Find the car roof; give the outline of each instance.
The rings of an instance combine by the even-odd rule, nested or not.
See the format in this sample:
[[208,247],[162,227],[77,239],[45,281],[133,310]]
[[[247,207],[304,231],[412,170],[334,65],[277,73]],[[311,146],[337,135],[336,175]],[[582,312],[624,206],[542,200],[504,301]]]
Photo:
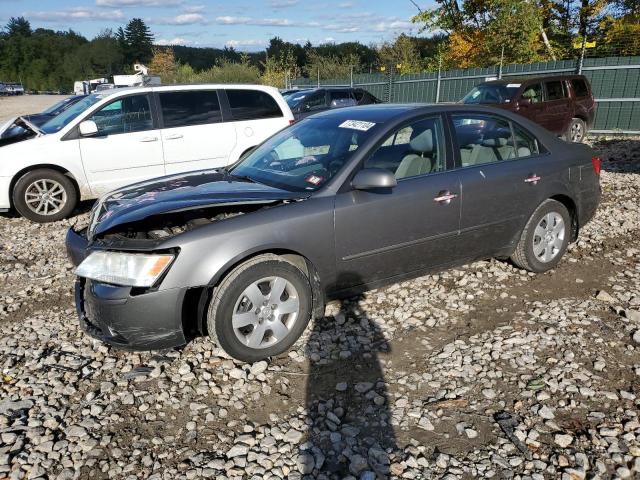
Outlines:
[[527,84],[551,80],[563,80],[580,78],[581,79],[587,78],[583,75],[571,74],[566,75],[556,75],[534,76],[519,76],[521,77],[510,76],[506,78],[490,80],[481,83],[485,85],[495,85],[514,84],[518,83],[523,84]]
[[171,85],[137,86],[132,86],[120,87],[93,92],[99,94],[106,96],[117,95],[125,95],[134,92],[151,92],[174,91],[190,91],[216,89],[227,89],[225,90],[236,89],[252,90],[263,91],[272,94],[279,94],[278,90],[274,87],[262,85],[246,84],[173,84]]
[[307,118],[331,118],[337,121],[356,120],[380,123],[397,120],[401,121],[404,117],[411,118],[417,115],[439,114],[445,112],[481,112],[498,114],[504,116],[511,117],[510,112],[500,108],[481,105],[473,105],[449,103],[429,104],[389,104],[383,103],[340,108],[323,111],[313,115]]

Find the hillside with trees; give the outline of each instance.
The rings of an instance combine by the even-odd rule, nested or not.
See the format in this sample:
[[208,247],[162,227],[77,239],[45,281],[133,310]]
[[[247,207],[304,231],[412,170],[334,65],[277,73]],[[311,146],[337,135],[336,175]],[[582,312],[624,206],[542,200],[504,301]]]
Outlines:
[[34,30],[26,18],[11,18],[0,34],[0,82],[22,82],[28,90],[70,91],[75,80],[132,72],[133,62],[150,64],[152,73],[162,76],[164,83],[185,82],[257,82],[284,87],[288,80],[301,76],[312,78],[346,78],[352,73],[367,73],[390,69],[406,74],[454,68],[482,67],[504,63],[524,63],[577,57],[584,46],[589,56],[640,55],[640,0],[436,0],[436,8],[421,11],[412,19],[422,30],[419,36],[400,35],[392,41],[377,45],[365,45],[359,42],[312,44],[293,43],[277,37],[271,39],[265,51],[244,53],[231,48],[201,48],[182,46],[155,46],[153,33],[142,19],[135,18],[115,31],[106,29],[90,40],[72,30],[61,31],[39,28]]

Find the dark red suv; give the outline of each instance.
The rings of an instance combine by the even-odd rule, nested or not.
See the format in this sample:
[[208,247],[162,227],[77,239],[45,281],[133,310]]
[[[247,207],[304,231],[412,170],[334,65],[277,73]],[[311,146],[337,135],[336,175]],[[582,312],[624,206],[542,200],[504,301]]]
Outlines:
[[583,75],[557,75],[555,76],[515,78],[487,81],[473,88],[461,101],[466,104],[487,104],[510,110],[528,118],[568,141],[582,142],[593,124],[595,112],[595,101],[591,91],[591,86]]

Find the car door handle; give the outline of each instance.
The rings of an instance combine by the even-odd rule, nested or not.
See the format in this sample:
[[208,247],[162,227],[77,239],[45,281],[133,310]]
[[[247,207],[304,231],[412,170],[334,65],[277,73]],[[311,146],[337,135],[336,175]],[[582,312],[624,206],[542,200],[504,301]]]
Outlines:
[[535,174],[530,174],[526,179],[525,177],[524,182],[527,183],[535,185],[541,180],[541,177]]
[[158,140],[158,138],[156,137],[142,137],[144,138],[140,139],[140,142],[154,142]]
[[439,192],[437,196],[435,198],[434,196],[434,201],[439,203],[443,205],[446,205],[450,204],[451,200],[456,198],[459,196],[455,193],[452,193],[447,190],[446,190]]
[[172,135],[164,136],[165,140],[171,140],[183,138],[183,135],[181,134],[170,134]]

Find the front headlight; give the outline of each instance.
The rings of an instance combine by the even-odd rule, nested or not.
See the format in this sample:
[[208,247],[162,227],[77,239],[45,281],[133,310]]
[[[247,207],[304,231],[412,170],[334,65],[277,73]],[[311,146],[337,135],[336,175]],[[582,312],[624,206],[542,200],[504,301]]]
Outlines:
[[79,265],[75,272],[78,276],[102,282],[126,286],[145,287],[150,287],[160,278],[174,260],[175,256],[170,254],[134,254],[118,252],[100,251],[94,251]]

